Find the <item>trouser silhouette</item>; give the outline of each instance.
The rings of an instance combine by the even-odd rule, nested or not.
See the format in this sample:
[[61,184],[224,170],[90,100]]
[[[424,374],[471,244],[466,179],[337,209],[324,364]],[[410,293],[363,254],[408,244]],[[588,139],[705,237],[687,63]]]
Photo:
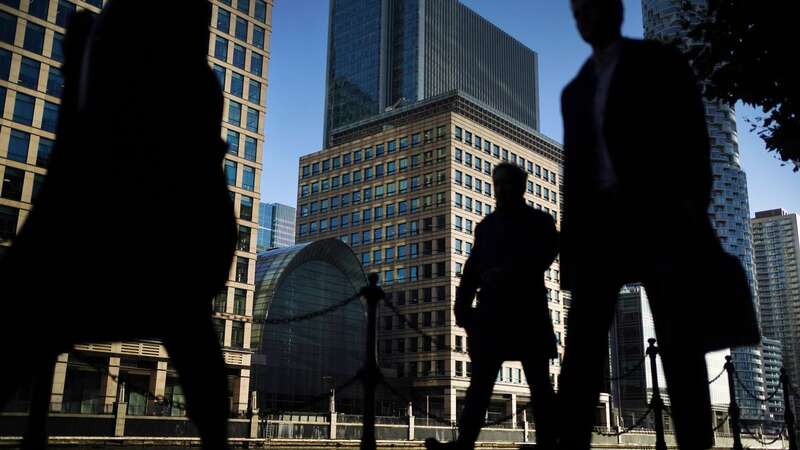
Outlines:
[[[459,434],[458,441],[469,446],[475,443],[482,427],[498,372],[502,367],[504,360],[492,355],[490,350],[477,355],[471,352],[472,364],[472,374],[470,384],[467,390],[464,406],[459,424]],[[536,429],[537,443],[541,445],[552,441],[555,432],[553,423],[555,400],[554,393],[549,378],[549,359],[543,356],[533,356],[521,360],[527,381],[531,391],[533,406],[533,412]]]
[[[567,325],[566,348],[559,382],[560,420],[560,445],[561,449],[580,450],[589,449],[597,402],[604,380],[604,368],[608,354],[608,332],[614,316],[618,294],[623,284],[616,276],[594,266],[594,270],[583,270],[584,278],[576,278]],[[643,282],[654,318],[659,350],[669,393],[670,415],[674,424],[677,443],[681,449],[706,449],[713,445],[712,421],[705,355],[697,342],[691,339],[695,330],[682,328],[687,314],[693,314],[687,300],[690,290],[686,285],[686,275],[674,270],[646,277]]]

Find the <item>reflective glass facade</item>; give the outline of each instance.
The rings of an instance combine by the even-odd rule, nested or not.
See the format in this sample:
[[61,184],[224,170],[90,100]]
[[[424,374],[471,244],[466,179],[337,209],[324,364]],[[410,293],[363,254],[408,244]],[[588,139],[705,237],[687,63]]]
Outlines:
[[[256,352],[253,363],[254,377],[250,388],[258,392],[260,407],[268,409],[322,411],[327,410],[327,399],[308,405],[308,400],[326,393],[331,386],[338,385],[354,376],[363,365],[365,352],[366,310],[361,298],[328,314],[309,320],[285,324],[264,324],[264,319],[279,319],[321,310],[353,295],[366,284],[364,273],[355,255],[347,245],[335,239],[326,239],[316,242],[272,250],[259,255],[256,276],[257,289],[254,307],[254,323],[251,343]],[[337,411],[353,413],[361,394],[360,386],[356,385],[336,395]]]
[[324,146],[331,146],[330,137],[335,131],[402,105],[407,105],[456,90],[463,92],[508,119],[531,130],[539,130],[537,54],[456,0],[331,0]]
[[259,253],[266,250],[294,245],[295,241],[295,221],[296,209],[289,206],[277,203],[260,203],[259,208],[259,225],[257,237],[257,248]]
[[[709,212],[713,225],[726,251],[740,259],[749,280],[754,300],[758,299],[758,288],[754,273],[754,260],[746,176],[741,167],[738,145],[735,111],[730,107],[719,102],[705,101],[706,117],[710,137],[713,180],[712,200]],[[680,22],[682,18],[681,0],[642,0],[642,7],[645,38],[671,42],[675,38],[681,39],[686,46],[686,37]],[[764,382],[761,353],[757,347],[734,349],[731,353],[740,378],[750,391],[764,396]],[[757,419],[763,416],[765,410],[762,402],[751,399],[743,389],[737,386],[737,395],[744,419]],[[704,0],[692,0],[694,5],[705,5]]]

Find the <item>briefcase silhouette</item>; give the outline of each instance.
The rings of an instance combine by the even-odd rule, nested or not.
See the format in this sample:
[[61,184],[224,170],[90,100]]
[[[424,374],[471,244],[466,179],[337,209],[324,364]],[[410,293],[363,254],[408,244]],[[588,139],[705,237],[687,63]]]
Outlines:
[[698,310],[689,312],[702,321],[699,332],[704,350],[710,352],[734,347],[756,345],[761,341],[760,329],[751,291],[746,274],[738,258],[725,252],[720,248],[711,254],[708,263],[700,272],[709,272],[699,274],[701,279],[696,304]]

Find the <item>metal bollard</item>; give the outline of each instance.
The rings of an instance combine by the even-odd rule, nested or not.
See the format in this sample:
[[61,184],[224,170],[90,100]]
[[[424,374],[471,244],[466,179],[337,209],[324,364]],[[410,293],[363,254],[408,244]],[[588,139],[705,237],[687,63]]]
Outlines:
[[780,368],[780,381],[782,386],[784,397],[784,419],[787,432],[788,430],[789,450],[798,450],[797,435],[795,427],[796,419],[793,412],[791,398],[792,390],[792,386],[785,368]]
[[731,360],[731,355],[725,356],[726,362],[724,367],[727,372],[728,376],[730,402],[729,413],[731,420],[731,426],[734,443],[733,450],[743,450],[741,439],[740,412],[735,392],[735,367]]
[[362,380],[364,388],[364,409],[361,441],[360,450],[376,450],[375,421],[375,392],[379,381],[380,373],[377,360],[377,341],[376,337],[377,311],[378,302],[384,297],[384,291],[377,285],[378,279],[378,273],[371,273],[368,277],[369,285],[361,289],[360,293],[367,301],[367,324],[366,357],[365,364],[362,370]]
[[650,359],[651,375],[653,390],[651,401],[651,405],[654,413],[654,421],[656,436],[656,450],[667,450],[664,432],[663,417],[663,401],[660,395],[660,390],[658,382],[657,372],[656,357],[658,353],[658,349],[655,345],[656,339],[652,338],[647,340],[649,345],[646,352]]

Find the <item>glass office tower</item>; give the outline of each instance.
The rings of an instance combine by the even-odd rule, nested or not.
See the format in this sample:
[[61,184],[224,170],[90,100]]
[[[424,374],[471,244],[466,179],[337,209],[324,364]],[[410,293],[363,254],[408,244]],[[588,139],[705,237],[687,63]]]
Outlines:
[[331,146],[330,137],[334,131],[403,105],[412,103],[454,90],[461,91],[510,120],[532,130],[539,130],[537,65],[537,54],[456,0],[332,0],[330,12],[324,146]]
[[271,249],[285,247],[294,245],[295,241],[295,235],[296,209],[292,207],[278,203],[265,203],[261,202],[259,206],[259,225],[257,239],[257,249],[259,253]]
[[[757,285],[754,275],[754,264],[753,245],[749,217],[749,207],[746,175],[741,166],[738,145],[735,111],[730,107],[719,102],[705,101],[707,123],[710,137],[713,180],[712,201],[709,211],[710,218],[725,250],[739,258],[746,272],[757,308]],[[736,391],[743,419],[759,420],[765,415],[763,365],[760,349],[756,347],[735,348],[731,353],[741,382],[763,400],[754,400],[738,384]],[[642,0],[642,7],[645,38],[670,42],[674,39],[680,39],[683,45],[688,45],[688,40],[680,22],[684,18],[680,0]],[[693,0],[693,4],[702,6],[706,3],[701,0]]]

